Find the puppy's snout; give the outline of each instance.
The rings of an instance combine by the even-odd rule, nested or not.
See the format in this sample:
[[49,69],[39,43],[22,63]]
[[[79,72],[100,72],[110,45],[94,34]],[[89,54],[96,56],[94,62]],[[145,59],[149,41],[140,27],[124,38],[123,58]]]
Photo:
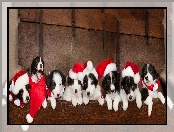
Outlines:
[[77,93],[77,89],[75,89],[75,93]]
[[91,95],[90,94],[90,92],[87,92],[87,96]]
[[129,97],[130,101],[132,98],[131,94]]
[[114,92],[114,90],[111,90],[111,92]]
[[26,99],[28,101],[31,99],[27,96]]
[[146,76],[145,79],[148,80],[148,76]]
[[42,68],[42,64],[40,64],[40,68]]
[[57,96],[58,98],[60,94],[57,94]]

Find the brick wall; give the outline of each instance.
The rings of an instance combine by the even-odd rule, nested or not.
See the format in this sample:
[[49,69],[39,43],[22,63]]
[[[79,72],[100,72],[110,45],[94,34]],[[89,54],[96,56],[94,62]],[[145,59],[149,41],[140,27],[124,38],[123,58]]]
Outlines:
[[73,64],[78,61],[83,63],[87,60],[91,60],[95,66],[101,61],[107,58],[112,58],[117,65],[120,71],[128,60],[135,62],[141,67],[146,63],[150,63],[154,65],[159,73],[164,69],[165,59],[164,36],[164,27],[162,24],[162,20],[164,16],[164,10],[162,9],[122,9],[47,9],[20,9],[18,13],[20,18],[19,29],[19,64],[25,69],[29,68],[34,57],[38,55],[42,56],[45,62],[45,71],[47,74],[49,70],[58,69],[62,71],[67,75],[70,68],[72,68]]

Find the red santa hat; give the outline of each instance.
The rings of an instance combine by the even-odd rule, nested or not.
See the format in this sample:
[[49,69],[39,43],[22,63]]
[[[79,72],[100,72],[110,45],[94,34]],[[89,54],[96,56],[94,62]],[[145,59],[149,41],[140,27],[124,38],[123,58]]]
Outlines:
[[112,71],[116,71],[117,69],[116,65],[117,64],[113,63],[113,60],[109,58],[109,59],[103,61],[99,63],[97,67],[96,68],[97,74],[98,72],[98,76],[99,80],[103,75],[103,77],[107,75],[108,73]]
[[139,83],[140,79],[139,70],[139,66],[132,62],[128,61],[125,66],[123,70],[122,71],[122,78],[124,78],[126,76],[130,76],[134,78],[134,83],[137,84]]
[[11,89],[13,94],[16,95],[18,94],[20,89],[24,86],[28,84],[29,84],[29,79],[28,75],[25,71],[21,70],[20,71],[16,73],[14,77],[12,79],[12,89]]
[[35,83],[36,82],[31,82],[31,77],[30,80],[31,83],[30,84],[32,87],[30,91],[30,109],[29,114],[26,115],[27,122],[30,123],[32,122],[34,117],[42,105],[42,104],[46,98],[46,88],[45,77],[43,76],[40,80],[39,82]]
[[90,74],[88,73],[93,73],[96,78],[98,79],[98,75],[94,67],[93,66],[92,62],[90,61],[86,61],[84,64],[84,68],[83,72],[84,76]]
[[83,67],[81,63],[77,62],[76,62],[72,69],[70,69],[69,73],[69,77],[73,79],[75,79],[82,80],[83,78]]

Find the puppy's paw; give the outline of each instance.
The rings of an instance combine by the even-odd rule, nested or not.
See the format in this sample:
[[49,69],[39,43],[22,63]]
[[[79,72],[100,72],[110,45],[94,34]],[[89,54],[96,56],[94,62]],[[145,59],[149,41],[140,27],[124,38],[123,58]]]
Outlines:
[[128,107],[128,103],[123,103],[123,110],[126,111]]
[[76,100],[72,100],[72,103],[75,108],[77,104],[77,101]]
[[9,97],[9,101],[12,101],[13,99],[12,95],[10,93]]
[[138,108],[140,109],[142,105],[142,101],[137,101],[136,103]]
[[107,103],[108,110],[112,110],[112,101],[111,103]]
[[54,110],[56,107],[56,101],[52,102],[51,101],[51,105]]
[[148,116],[151,116],[151,110],[148,110]]
[[47,101],[44,101],[42,105],[44,109],[47,107]]
[[82,103],[82,98],[79,98],[78,101],[78,105],[81,105]]
[[118,111],[118,105],[114,104],[113,105],[113,109],[116,111],[114,112]]
[[164,96],[161,100],[162,104],[166,103],[165,102],[165,100]]
[[89,98],[85,97],[83,98],[83,102],[86,106],[89,102]]
[[100,97],[98,100],[99,104],[99,105],[103,106],[104,102],[104,99]]

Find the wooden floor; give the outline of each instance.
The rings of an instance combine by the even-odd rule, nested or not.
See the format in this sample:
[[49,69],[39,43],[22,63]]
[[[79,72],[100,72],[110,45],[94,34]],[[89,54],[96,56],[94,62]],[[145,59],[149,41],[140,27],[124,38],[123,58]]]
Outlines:
[[[98,102],[94,101],[92,101],[87,105],[85,106],[84,104],[73,107],[71,103],[66,101],[59,101],[58,100],[56,109],[54,111],[51,107],[50,103],[49,101],[46,109],[41,108],[36,115],[32,124],[163,124],[167,124],[166,103],[163,105],[160,101],[159,99],[154,99],[153,102],[154,102],[153,109],[151,116],[149,118],[147,111],[148,111],[147,107],[148,106],[143,103],[141,109],[138,109],[135,102],[129,102],[129,106],[127,110],[128,111],[123,111],[122,107],[122,103],[121,101],[119,105],[119,109],[116,113],[114,110],[108,110],[107,108],[106,101],[103,106],[99,106]],[[27,105],[23,108],[22,108],[15,106],[11,101],[9,104],[9,124],[27,124],[26,117],[26,116],[29,112],[29,105]]]

